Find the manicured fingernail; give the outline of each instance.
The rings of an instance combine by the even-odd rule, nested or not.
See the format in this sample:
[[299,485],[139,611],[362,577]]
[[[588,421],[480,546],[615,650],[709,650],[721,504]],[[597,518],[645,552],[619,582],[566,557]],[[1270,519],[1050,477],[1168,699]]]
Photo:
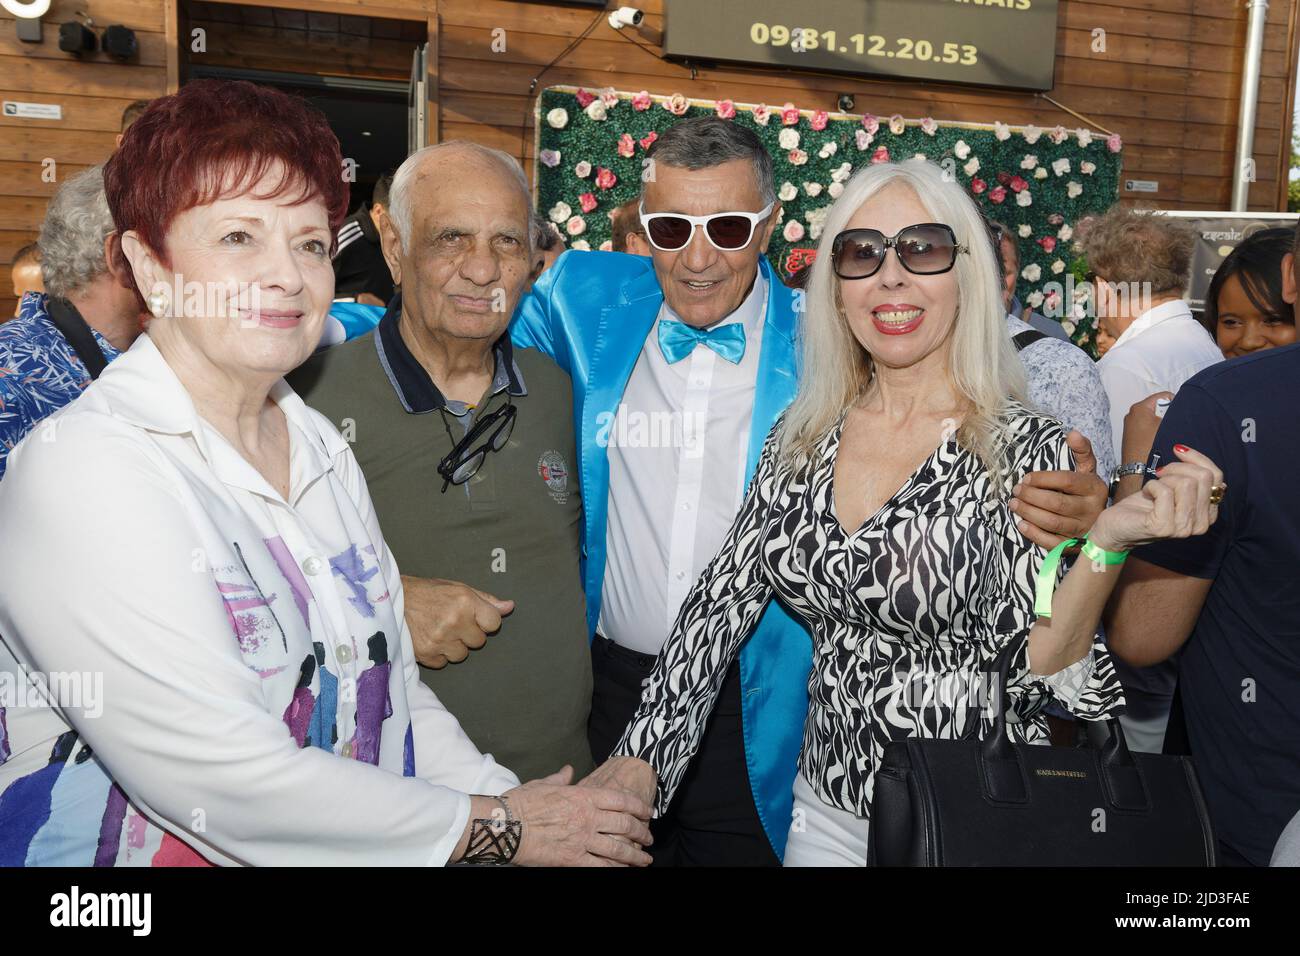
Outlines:
[[1179,453],[1186,453],[1191,450],[1189,447],[1181,444],[1177,444],[1174,446],[1174,450]]

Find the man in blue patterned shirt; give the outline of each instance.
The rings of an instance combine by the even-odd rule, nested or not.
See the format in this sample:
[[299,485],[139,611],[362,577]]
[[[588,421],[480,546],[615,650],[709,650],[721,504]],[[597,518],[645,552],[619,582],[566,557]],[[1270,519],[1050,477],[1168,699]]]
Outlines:
[[[134,290],[122,284],[107,252],[115,228],[104,195],[101,167],[95,166],[65,183],[51,200],[41,231],[42,271],[47,294],[29,293],[21,299],[18,317],[0,326],[0,479],[4,474],[9,453],[38,423],[79,396],[98,372],[131,344],[141,331],[139,305]],[[73,340],[82,343],[80,353]]]

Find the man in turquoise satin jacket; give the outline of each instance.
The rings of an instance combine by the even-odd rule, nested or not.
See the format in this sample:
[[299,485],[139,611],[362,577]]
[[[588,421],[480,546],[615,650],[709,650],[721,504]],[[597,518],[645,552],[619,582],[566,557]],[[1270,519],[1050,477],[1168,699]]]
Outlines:
[[[650,154],[653,179],[644,186],[644,212],[707,217],[693,222],[680,216],[649,220],[653,257],[574,251],[565,253],[521,302],[511,328],[515,344],[544,351],[572,375],[585,517],[583,541],[585,587],[596,684],[590,737],[597,762],[607,756],[635,709],[640,688],[691,584],[715,553],[739,505],[769,430],[796,391],[797,294],[783,285],[763,256],[779,217],[769,157],[754,134],[722,119],[703,118],[678,123],[659,138]],[[654,831],[656,864],[776,864],[783,851],[792,808],[792,789],[807,703],[811,643],[807,632],[774,601],[740,655],[696,759],[698,769]],[[652,420],[680,422],[670,447],[637,448],[636,426]]]

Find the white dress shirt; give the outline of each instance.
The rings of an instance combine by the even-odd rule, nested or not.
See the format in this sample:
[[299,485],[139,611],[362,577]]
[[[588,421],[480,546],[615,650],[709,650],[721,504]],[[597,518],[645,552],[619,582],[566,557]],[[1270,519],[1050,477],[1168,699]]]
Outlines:
[[1115,343],[1097,364],[1109,400],[1113,442],[1117,460],[1122,459],[1124,419],[1132,406],[1158,391],[1177,392],[1183,383],[1202,369],[1223,360],[1223,356],[1212,337],[1194,317],[1185,301],[1179,298],[1159,305],[1139,316],[1117,339]]
[[21,685],[49,672],[103,675],[100,702],[65,694],[58,707],[7,706],[0,749],[0,804],[22,817],[50,790],[50,818],[28,837],[20,863],[148,865],[202,859],[221,864],[443,864],[469,819],[469,793],[497,794],[518,784],[515,776],[479,752],[417,674],[397,566],[388,552],[359,466],[337,430],[280,380],[270,394],[286,418],[290,441],[290,490],[286,500],[196,410],[187,391],[146,333],[71,405],[47,421],[14,451],[0,494],[0,635],[0,679],[8,671]]
[[687,358],[669,365],[658,343],[658,323],[676,318],[665,301],[630,377],[608,435],[609,477],[606,565],[598,633],[621,645],[653,656],[659,652],[692,585],[720,547],[743,500],[752,415],[766,309],[767,283],[760,271],[744,302],[718,326],[740,322],[746,331],[746,348],[740,363],[732,364],[701,343]]

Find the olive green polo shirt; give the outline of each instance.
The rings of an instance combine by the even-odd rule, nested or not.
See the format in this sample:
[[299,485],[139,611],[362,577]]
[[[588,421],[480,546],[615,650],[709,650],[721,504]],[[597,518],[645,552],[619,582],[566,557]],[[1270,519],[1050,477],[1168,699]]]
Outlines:
[[[437,670],[421,667],[421,678],[456,717],[474,743],[525,781],[554,772],[568,762],[581,777],[594,768],[586,730],[592,695],[592,675],[579,562],[581,515],[570,379],[551,359],[533,350],[513,350],[506,335],[495,345],[496,373],[486,396],[463,418],[464,407],[448,403],[406,346],[398,329],[399,306],[395,302],[374,332],[316,355],[288,378],[305,402],[325,414],[349,441],[365,476],[385,540],[403,575],[457,580],[516,603],[497,633],[464,661]],[[489,452],[474,478],[443,493],[437,464],[460,438],[474,416],[505,405],[507,392],[517,410],[509,440],[500,451]]]

